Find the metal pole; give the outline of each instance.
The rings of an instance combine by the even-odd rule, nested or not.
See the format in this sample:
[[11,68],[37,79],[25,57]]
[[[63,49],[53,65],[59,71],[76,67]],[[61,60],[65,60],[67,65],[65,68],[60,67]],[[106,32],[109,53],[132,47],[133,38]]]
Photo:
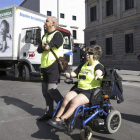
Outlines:
[[58,22],[57,23],[59,28],[59,0],[57,0],[57,20]]

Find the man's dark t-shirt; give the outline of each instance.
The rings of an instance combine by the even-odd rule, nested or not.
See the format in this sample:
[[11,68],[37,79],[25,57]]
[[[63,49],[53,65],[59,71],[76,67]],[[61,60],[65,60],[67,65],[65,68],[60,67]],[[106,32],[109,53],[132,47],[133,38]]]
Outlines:
[[[47,83],[57,83],[59,79],[60,75],[59,70],[58,63],[56,60],[53,64],[46,68],[41,68],[41,72],[43,75],[43,81]],[[51,49],[53,46],[56,46],[58,49],[61,45],[62,47],[63,42],[63,38],[60,32],[56,32],[53,37],[52,39],[48,44]],[[37,51],[39,52],[37,53],[41,53],[45,50],[42,48],[42,42],[38,47]],[[57,30],[54,31],[50,33],[48,33],[48,35],[53,33]],[[41,38],[43,39],[43,38],[45,35]]]

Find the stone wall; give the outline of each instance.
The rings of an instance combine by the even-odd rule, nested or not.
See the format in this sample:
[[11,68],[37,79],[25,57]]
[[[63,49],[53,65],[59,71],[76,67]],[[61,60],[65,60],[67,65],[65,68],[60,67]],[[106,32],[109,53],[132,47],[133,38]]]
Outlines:
[[[137,58],[137,57],[140,53],[140,8],[136,8],[140,5],[140,1],[134,0],[135,4],[134,3],[134,8],[130,9],[131,10],[124,11],[124,0],[118,1],[120,0],[114,0],[113,9],[114,7],[113,15],[109,17],[105,17],[104,12],[105,4],[106,0],[100,1],[102,0],[89,0],[91,1],[87,3],[87,9],[85,10],[89,11],[90,6],[91,4],[96,2],[96,3],[98,7],[98,11],[97,17],[99,14],[102,19],[98,17],[99,21],[91,22],[87,22],[87,26],[85,30],[85,42],[86,46],[90,46],[90,41],[95,40],[96,40],[96,44],[100,45],[101,46],[103,50],[103,54],[100,60],[104,65],[118,66],[124,69],[140,70],[140,62]],[[133,33],[133,39],[134,53],[126,53],[125,50],[125,34],[130,34],[128,33]],[[105,41],[107,37],[112,37],[112,42],[113,54],[111,55],[106,55],[106,48]],[[102,5],[103,9],[99,10]],[[89,16],[86,17],[89,18]],[[86,13],[89,14],[88,12]]]

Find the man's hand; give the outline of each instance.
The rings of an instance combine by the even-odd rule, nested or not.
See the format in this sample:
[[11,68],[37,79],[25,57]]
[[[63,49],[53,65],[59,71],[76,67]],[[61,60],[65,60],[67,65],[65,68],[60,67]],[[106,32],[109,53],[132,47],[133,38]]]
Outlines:
[[42,48],[47,51],[47,50],[51,49],[50,48],[48,44],[44,45],[43,44]]

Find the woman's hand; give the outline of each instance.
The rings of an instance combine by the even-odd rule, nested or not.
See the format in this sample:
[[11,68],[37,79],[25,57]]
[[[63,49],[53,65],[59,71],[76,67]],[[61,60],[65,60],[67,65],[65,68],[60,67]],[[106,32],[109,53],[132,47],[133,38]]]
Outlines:
[[68,77],[69,79],[70,77],[70,73],[64,73],[64,76]]
[[[75,72],[71,72],[71,77],[76,77],[77,76]],[[70,73],[64,73],[64,74],[66,77],[70,78]]]
[[100,77],[101,75],[102,77],[103,72],[102,71],[98,69],[98,70],[95,71],[95,80],[98,80],[96,79]]

